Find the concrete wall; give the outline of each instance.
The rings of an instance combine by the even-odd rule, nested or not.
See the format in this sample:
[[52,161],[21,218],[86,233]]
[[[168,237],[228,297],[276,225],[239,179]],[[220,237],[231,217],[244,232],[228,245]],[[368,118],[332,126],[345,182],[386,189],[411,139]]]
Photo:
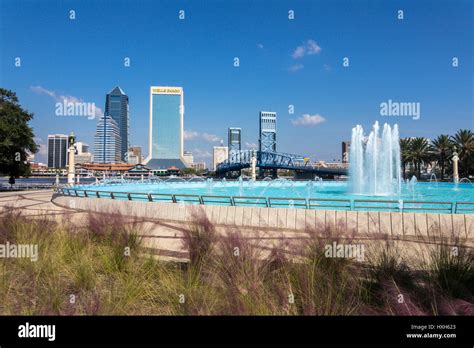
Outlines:
[[440,231],[447,236],[456,236],[463,239],[474,239],[474,214],[403,213],[389,212],[342,211],[278,208],[268,208],[237,206],[199,205],[168,203],[145,202],[64,196],[54,195],[52,201],[56,204],[68,208],[101,212],[111,212],[153,219],[175,221],[193,221],[193,214],[203,211],[211,222],[217,225],[232,225],[263,229],[282,230],[302,230],[306,228],[335,228],[344,231],[353,231],[358,234],[369,235],[387,235],[396,238],[403,238],[409,236],[425,237],[438,236]]

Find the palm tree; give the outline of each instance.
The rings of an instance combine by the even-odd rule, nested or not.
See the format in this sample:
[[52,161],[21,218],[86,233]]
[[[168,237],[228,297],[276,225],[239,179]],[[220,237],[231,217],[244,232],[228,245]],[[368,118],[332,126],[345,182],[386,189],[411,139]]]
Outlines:
[[449,136],[443,134],[432,140],[430,148],[433,154],[436,161],[440,168],[440,177],[442,181],[445,173],[445,168],[451,156],[451,152],[453,144]]
[[474,155],[474,135],[472,131],[465,129],[460,129],[455,135],[451,137],[451,139],[455,146],[459,156],[461,166],[460,171],[462,175],[467,176],[469,175],[470,166],[472,162]]
[[402,166],[402,171],[403,179],[406,179],[406,168],[407,164],[411,162],[411,154],[410,150],[411,146],[411,139],[409,138],[401,138],[400,141],[401,162]]
[[432,156],[427,138],[418,137],[411,140],[410,149],[411,159],[415,166],[415,170],[417,174],[418,179],[420,179],[421,173],[421,165],[430,162]]

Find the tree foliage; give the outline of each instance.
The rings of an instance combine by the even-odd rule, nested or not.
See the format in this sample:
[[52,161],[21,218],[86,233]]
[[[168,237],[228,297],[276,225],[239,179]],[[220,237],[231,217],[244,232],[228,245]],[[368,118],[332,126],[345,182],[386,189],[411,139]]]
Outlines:
[[6,89],[0,88],[0,173],[12,177],[16,177],[29,174],[29,166],[26,161],[28,154],[35,154],[39,149],[34,141],[34,136],[33,129],[29,126],[29,122],[33,119],[33,114],[27,111],[22,108],[15,93]]

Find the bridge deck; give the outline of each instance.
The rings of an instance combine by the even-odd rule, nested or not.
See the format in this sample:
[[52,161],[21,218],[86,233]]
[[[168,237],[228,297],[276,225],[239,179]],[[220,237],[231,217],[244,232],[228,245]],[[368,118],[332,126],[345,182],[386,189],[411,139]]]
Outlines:
[[297,172],[312,173],[319,175],[347,175],[349,171],[345,168],[338,168],[319,166],[314,165],[312,162],[304,160],[302,156],[291,154],[272,152],[266,152],[247,150],[231,154],[230,158],[217,166],[216,174],[224,174],[231,171],[238,171],[250,167],[252,158],[254,155],[256,158],[256,167],[263,169],[282,169],[293,170]]

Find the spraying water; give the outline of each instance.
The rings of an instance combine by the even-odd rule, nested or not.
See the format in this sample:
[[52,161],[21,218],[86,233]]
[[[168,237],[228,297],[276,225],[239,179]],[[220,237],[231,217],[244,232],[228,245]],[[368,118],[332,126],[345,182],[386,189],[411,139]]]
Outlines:
[[379,125],[376,121],[368,137],[365,136],[362,126],[358,125],[352,129],[352,135],[350,153],[350,175],[353,192],[357,194],[387,195],[394,194],[399,194],[401,189],[401,177],[400,169],[401,165],[398,126],[394,124],[393,129],[388,124],[384,124],[381,137],[379,135]]

